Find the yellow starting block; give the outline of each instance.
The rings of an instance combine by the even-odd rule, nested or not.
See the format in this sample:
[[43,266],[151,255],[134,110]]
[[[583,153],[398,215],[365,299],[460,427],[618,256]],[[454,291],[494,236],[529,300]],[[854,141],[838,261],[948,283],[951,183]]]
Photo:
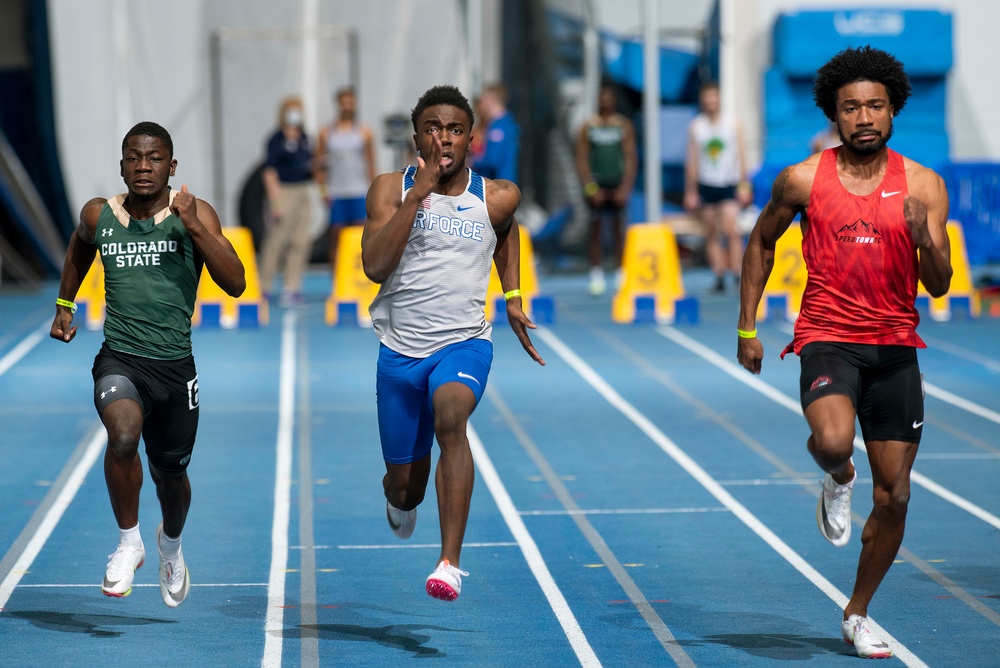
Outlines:
[[[546,324],[554,322],[554,300],[549,296],[539,294],[536,266],[530,234],[523,227],[519,227],[519,269],[522,306],[524,313],[536,323]],[[485,318],[492,323],[499,313],[506,313],[504,293],[496,267],[493,264],[487,291],[485,305]]]
[[338,242],[335,272],[331,293],[325,303],[325,323],[332,326],[345,321],[351,321],[360,326],[368,327],[372,324],[368,309],[378,292],[380,286],[368,279],[363,270],[361,250],[362,226],[351,226],[342,228]]
[[[246,288],[240,298],[234,298],[225,293],[215,282],[207,270],[203,270],[200,278],[192,322],[192,326],[236,328],[266,324],[268,320],[267,303],[262,299],[251,232],[243,227],[223,227],[223,233],[232,244],[245,268]],[[103,263],[98,255],[81,285],[75,300],[79,308],[84,309],[86,316],[86,326],[89,330],[102,328],[105,317],[106,303]]]
[[96,330],[102,328],[106,313],[106,303],[104,283],[104,269],[99,255],[97,255],[90,269],[84,278],[77,293],[75,301],[79,309],[85,313],[85,327],[90,330]]
[[916,303],[918,309],[927,309],[930,318],[936,321],[947,321],[951,319],[953,308],[966,310],[971,317],[980,317],[981,305],[979,294],[973,287],[964,233],[960,223],[950,220],[946,227],[950,243],[951,261],[953,273],[948,294],[932,299],[922,283],[918,283],[918,295]]
[[623,281],[612,302],[612,321],[619,323],[647,322],[672,323],[681,318],[685,318],[693,324],[698,322],[698,303],[695,297],[686,296],[683,285],[676,236],[669,225],[661,223],[630,224],[626,233],[622,263]]
[[802,252],[803,235],[799,223],[792,223],[787,230],[778,240],[775,247],[774,264],[757,309],[757,321],[766,320],[776,314],[779,309],[783,309],[785,318],[789,321],[794,321],[798,316],[801,309],[801,303],[808,275]]

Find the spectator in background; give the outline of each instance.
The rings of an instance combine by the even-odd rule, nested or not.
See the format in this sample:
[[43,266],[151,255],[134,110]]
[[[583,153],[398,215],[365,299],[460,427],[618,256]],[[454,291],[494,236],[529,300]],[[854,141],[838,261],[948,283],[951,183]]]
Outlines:
[[578,174],[590,212],[590,224],[588,248],[590,267],[590,293],[595,296],[603,293],[606,286],[603,264],[602,232],[605,218],[610,216],[612,224],[612,258],[616,272],[617,281],[620,285],[623,238],[623,225],[626,209],[634,186],[637,169],[637,153],[634,127],[629,119],[616,111],[616,91],[611,85],[602,85],[599,96],[598,113],[582,125],[576,145],[576,165]]
[[[687,156],[685,166],[685,208],[697,214],[705,229],[707,258],[715,277],[714,291],[723,292],[725,288],[725,274],[730,271],[738,286],[743,252],[742,237],[738,228],[739,210],[752,202],[752,193],[746,175],[746,162],[741,128],[735,119],[722,114],[719,84],[710,80],[701,86],[699,92],[700,112],[690,123]],[[723,236],[727,247],[723,247]]]
[[263,177],[269,213],[261,256],[260,271],[261,286],[266,296],[271,294],[279,266],[283,262],[282,307],[303,303],[302,283],[312,244],[311,224],[312,220],[311,184],[313,177],[313,151],[310,140],[303,128],[303,107],[300,98],[291,95],[283,101],[279,108],[278,127],[267,143],[267,153]]
[[373,134],[368,126],[358,123],[356,94],[352,87],[344,87],[335,92],[335,98],[338,108],[338,115],[334,122],[320,130],[316,156],[318,179],[322,184],[321,191],[330,208],[329,259],[331,274],[335,277],[337,248],[341,229],[346,225],[362,225],[366,218],[365,198],[369,187],[376,175]]
[[482,123],[485,130],[485,147],[482,155],[472,162],[472,168],[478,173],[486,178],[508,180],[515,184],[518,180],[519,147],[520,129],[512,114],[507,110],[508,98],[507,88],[502,83],[494,83],[485,87],[480,97],[477,112],[482,114]]
[[482,100],[482,96],[478,96],[473,99],[472,104],[475,116],[467,159],[467,164],[470,168],[474,167],[477,161],[481,160],[485,153],[486,147],[486,115],[483,109]]

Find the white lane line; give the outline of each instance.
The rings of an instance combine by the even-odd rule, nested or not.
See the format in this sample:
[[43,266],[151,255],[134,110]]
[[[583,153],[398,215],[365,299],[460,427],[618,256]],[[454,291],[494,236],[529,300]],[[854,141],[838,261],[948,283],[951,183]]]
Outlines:
[[274,510],[271,539],[272,549],[268,588],[268,597],[265,624],[265,644],[261,665],[265,668],[281,666],[283,635],[283,609],[285,598],[285,579],[288,560],[288,536],[291,506],[291,482],[292,450],[294,426],[296,345],[295,331],[297,316],[293,310],[284,313],[282,325],[281,360],[279,387],[279,413],[276,449],[274,500]]
[[569,516],[622,515],[661,514],[680,514],[722,512],[729,512],[727,508],[721,507],[702,507],[700,508],[660,508],[638,509],[568,509],[525,511],[519,512],[523,516]]
[[1000,362],[984,355],[974,352],[945,340],[927,336],[922,334],[923,341],[936,350],[939,350],[983,366],[991,371],[1000,372]]
[[[217,588],[240,587],[267,587],[269,583],[191,583],[189,587],[196,588]],[[23,589],[32,588],[97,588],[102,585],[97,584],[35,584],[21,585],[17,588]],[[159,583],[149,583],[145,584],[133,584],[133,588],[151,587],[159,587]]]
[[961,409],[1000,425],[1000,412],[995,411],[975,403],[925,381],[924,385],[926,394],[940,400],[953,405]]
[[[737,380],[751,387],[770,399],[796,413],[802,415],[801,404],[748,372],[736,363],[729,362],[716,352],[671,327],[665,326],[657,328],[660,334],[692,352]],[[911,481],[996,528],[1000,529],[1000,518],[954,493],[915,470],[911,470]],[[858,450],[867,453],[865,445],[861,438],[856,436],[853,443]]]
[[44,517],[0,586],[0,611],[4,607],[21,579],[29,570],[33,562],[57,525],[65,511],[69,506],[96,461],[104,450],[106,442],[106,431],[102,428],[95,431],[81,458],[61,489],[58,496]]
[[[644,415],[628,402],[583,360],[548,329],[541,327],[535,330],[537,336],[548,345],[610,404],[616,408],[721,503],[775,551],[841,608],[846,607],[849,599],[812,566],[785,543],[768,527],[739,502],[689,456]],[[874,629],[890,646],[895,656],[909,666],[926,668],[926,664],[874,621],[869,618]]]
[[[315,545],[312,549],[366,550],[397,549],[429,549],[440,550],[440,543],[425,544],[415,543],[393,543],[394,544],[328,545]],[[485,547],[491,548],[500,547],[518,547],[518,542],[489,542],[467,543],[462,543],[462,549]],[[291,546],[290,549],[304,549],[303,546]]]
[[549,571],[539,550],[510,497],[489,457],[481,440],[470,423],[467,432],[475,464],[487,485],[508,527],[518,543],[530,569],[538,582],[582,666],[602,666],[590,645],[572,611]]
[[40,327],[24,339],[10,351],[0,359],[0,375],[4,374],[36,346],[47,336],[51,328],[51,323],[43,323]]

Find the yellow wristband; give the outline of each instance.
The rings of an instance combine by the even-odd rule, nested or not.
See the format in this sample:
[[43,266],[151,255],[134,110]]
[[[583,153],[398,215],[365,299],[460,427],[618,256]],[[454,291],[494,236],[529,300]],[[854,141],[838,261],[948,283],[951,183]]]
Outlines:
[[750,331],[740,330],[742,329],[737,328],[738,337],[746,339],[750,339],[757,338],[757,330],[756,328]]
[[504,293],[504,299],[508,301],[516,297],[521,297],[522,293],[521,289],[514,289]]
[[584,186],[584,192],[587,197],[592,196],[596,194],[600,189],[597,183],[592,181],[588,183]]
[[57,298],[55,303],[59,306],[62,306],[70,309],[72,313],[76,313],[77,309],[77,305],[73,302],[68,300]]

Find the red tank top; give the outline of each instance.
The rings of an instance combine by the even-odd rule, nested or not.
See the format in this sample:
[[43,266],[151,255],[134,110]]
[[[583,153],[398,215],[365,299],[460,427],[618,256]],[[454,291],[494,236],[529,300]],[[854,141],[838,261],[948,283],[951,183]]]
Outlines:
[[823,151],[810,194],[802,250],[808,273],[800,314],[795,323],[793,342],[787,347],[797,354],[806,343],[824,341],[926,347],[915,331],[919,318],[915,305],[918,276],[918,256],[903,210],[903,202],[908,193],[903,156],[888,149],[888,162],[882,184],[867,196],[852,195],[842,185],[837,170],[837,157],[840,147]]

